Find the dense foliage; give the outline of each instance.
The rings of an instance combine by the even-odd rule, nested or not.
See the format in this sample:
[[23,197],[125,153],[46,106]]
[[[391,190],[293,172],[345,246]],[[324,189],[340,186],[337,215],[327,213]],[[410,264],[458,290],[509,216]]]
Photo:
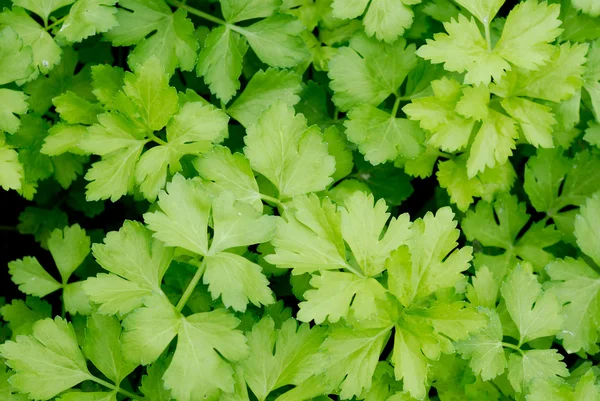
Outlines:
[[0,401],[44,400],[71,401],[256,401],[351,400],[384,401],[434,400],[445,401],[598,401],[600,297],[600,8],[599,0],[506,1],[497,0],[0,0],[0,197],[3,208],[0,319]]

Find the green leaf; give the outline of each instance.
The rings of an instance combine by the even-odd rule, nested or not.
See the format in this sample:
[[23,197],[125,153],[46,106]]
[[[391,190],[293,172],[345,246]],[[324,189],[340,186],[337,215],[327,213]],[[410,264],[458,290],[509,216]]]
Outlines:
[[124,314],[142,306],[142,297],[150,295],[153,291],[161,293],[160,285],[164,274],[171,262],[173,250],[167,248],[159,241],[153,239],[150,231],[138,222],[126,221],[120,231],[108,233],[104,240],[104,244],[93,244],[92,250],[97,263],[112,274],[100,274],[94,278],[89,278],[84,284],[84,291],[91,301],[100,305],[98,309],[100,313],[109,314]]
[[565,316],[561,332],[556,336],[563,340],[563,346],[570,354],[582,350],[590,352],[596,349],[598,334],[597,323],[600,318],[600,275],[592,268],[582,260],[578,259],[567,258],[563,260],[557,260],[549,264],[546,270],[552,281],[546,284],[563,305],[563,312]]
[[592,197],[588,198],[580,210],[580,214],[575,218],[574,231],[578,243],[580,250],[593,259],[595,263],[600,263],[600,251],[597,245],[597,238],[600,238],[600,198],[596,193]]
[[[234,388],[233,370],[231,366],[226,360],[237,361],[245,359],[248,355],[248,348],[244,335],[235,329],[240,321],[222,309],[218,309],[211,312],[194,314],[182,320],[179,331],[177,347],[172,361],[163,378],[165,387],[170,388],[174,398],[184,401],[196,400],[215,395],[217,391],[232,392]],[[206,369],[212,373],[209,375],[202,374]]]
[[46,319],[38,321],[33,327],[33,332],[31,336],[20,336],[16,342],[10,341],[0,345],[0,353],[7,361],[7,365],[16,372],[11,379],[11,383],[18,391],[36,399],[47,400],[72,387],[83,381],[93,378],[86,367],[86,362],[78,345],[74,330],[71,324],[57,316],[54,320]]
[[168,300],[165,296],[159,293],[155,293],[144,298],[144,306],[135,310],[126,316],[122,323],[124,331],[121,337],[123,355],[126,361],[138,364],[147,365],[155,361],[178,333],[182,323],[182,316]]
[[501,290],[509,314],[519,330],[519,345],[538,338],[555,335],[560,331],[563,321],[561,306],[556,296],[550,292],[544,292],[535,275],[527,272],[525,267],[517,266],[502,285]]
[[[493,48],[489,36],[483,37],[474,19],[469,20],[462,13],[457,20],[443,23],[447,33],[434,34],[434,40],[427,39],[427,44],[418,50],[418,55],[436,64],[443,63],[446,70],[462,73],[466,71],[465,84],[489,84],[492,78],[497,82],[501,82],[506,71],[511,70],[511,64],[527,70],[535,70],[546,63],[554,53],[554,47],[550,44],[562,31],[559,27],[561,23],[558,17],[561,8],[557,5],[549,5],[533,0],[528,0],[512,9],[507,18],[500,38]],[[486,11],[491,14],[499,3],[495,2],[490,4],[492,8]],[[484,20],[483,24],[489,27],[490,20]]]
[[501,101],[502,107],[506,110],[509,115],[519,122],[521,129],[529,143],[537,147],[539,146],[548,148],[553,146],[552,127],[556,122],[555,118],[551,112],[551,108],[531,101],[523,98],[510,98]]
[[221,252],[217,254],[206,258],[207,267],[203,277],[203,282],[208,285],[208,288],[214,299],[221,297],[224,305],[240,312],[245,312],[249,302],[257,306],[271,304],[275,302],[273,295],[269,287],[269,282],[262,272],[262,268],[258,265],[241,256],[231,253],[225,252]]
[[77,224],[60,230],[54,230],[50,235],[47,244],[61,276],[63,283],[67,283],[73,272],[79,267],[90,252],[91,241],[84,230]]
[[237,200],[250,204],[258,211],[262,211],[263,207],[257,182],[248,160],[243,154],[237,153],[232,154],[228,147],[216,146],[212,151],[204,154],[194,160],[194,166],[198,172],[204,179],[212,181],[207,187],[215,193],[220,193],[225,191],[229,191],[234,194]]
[[199,55],[197,67],[197,74],[204,77],[204,81],[209,87],[212,93],[214,94],[225,103],[229,102],[240,87],[239,76],[241,75],[243,58],[248,48],[247,42],[239,33],[232,31],[226,27],[220,27],[211,31],[205,40],[204,45]]
[[[412,0],[373,0],[370,4],[363,18],[363,22],[366,33],[370,36],[374,36],[379,40],[383,40],[387,42],[392,42],[405,32],[413,23],[414,14],[409,6],[421,2]],[[354,0],[349,2],[345,2],[341,0],[333,0],[332,6],[333,10],[333,15],[338,18],[346,19],[359,17],[364,13],[370,1],[366,0]]]
[[352,398],[352,396],[361,394],[363,390],[369,388],[371,384],[373,373],[379,360],[379,356],[389,336],[390,328],[358,330],[348,327],[339,327],[331,331],[329,335],[321,346],[320,353],[321,358],[316,360],[320,362],[320,367],[327,370],[326,375],[318,374],[322,381],[324,376],[331,376],[335,382],[339,383],[340,397],[344,399]]
[[33,58],[33,54],[30,46],[25,46],[22,39],[19,36],[12,28],[7,26],[0,29],[0,60],[0,85],[6,84],[11,82],[28,78],[34,71]]
[[178,67],[185,71],[191,71],[195,65],[197,56],[198,41],[194,33],[193,23],[188,19],[186,11],[179,9],[174,13],[162,0],[122,0],[118,2],[121,7],[116,14],[118,24],[104,35],[116,46],[129,46],[136,45],[133,51],[129,53],[128,64],[133,67],[139,64],[143,64],[152,57],[157,57],[169,75]]
[[212,201],[211,196],[205,188],[197,181],[187,180],[177,173],[171,182],[167,184],[166,192],[161,192],[157,203],[161,211],[145,214],[144,218],[149,228],[155,232],[154,236],[169,246],[178,246],[201,255],[207,255],[209,246],[207,230]]
[[222,12],[224,17],[227,22],[232,23],[258,18],[265,18],[270,16],[279,9],[281,2],[280,0],[222,0],[221,3]]
[[413,302],[432,294],[439,289],[451,287],[460,279],[462,271],[466,270],[472,257],[472,247],[464,247],[456,250],[459,232],[456,228],[457,223],[454,219],[454,214],[448,206],[438,210],[435,215],[428,211],[423,219],[419,219],[414,222],[411,229],[413,235],[407,241],[407,246],[403,246],[392,252],[391,256],[385,263],[389,275],[388,284],[390,292],[396,296],[402,305],[409,307]]
[[119,320],[113,317],[92,313],[87,319],[85,335],[85,341],[83,349],[86,356],[104,375],[117,385],[128,375],[135,369],[136,365],[127,362],[123,359],[121,341],[120,342],[121,328]]
[[301,115],[294,115],[293,108],[278,99],[274,104],[262,113],[256,124],[250,126],[244,139],[246,145],[244,152],[248,158],[253,169],[266,177],[278,190],[280,199],[284,199],[310,192],[322,190],[332,182],[331,176],[335,171],[335,159],[328,154],[326,145],[319,129],[315,126],[307,127],[305,118]]
[[481,23],[486,24],[490,22],[494,18],[501,7],[506,0],[494,0],[487,2],[483,2],[479,0],[457,0],[457,3],[465,8],[478,19]]
[[21,234],[29,234],[34,235],[35,240],[41,243],[42,248],[48,249],[47,242],[52,231],[57,228],[62,228],[68,224],[67,215],[63,212],[56,208],[52,209],[43,209],[35,207],[27,207],[19,216],[19,223],[17,228]]
[[71,8],[68,15],[57,34],[57,37],[62,37],[71,42],[79,42],[93,35],[106,32],[118,25],[116,14],[117,10],[115,6],[117,0],[78,0]]
[[297,385],[303,382],[310,371],[312,358],[317,352],[325,337],[324,329],[316,326],[311,329],[308,324],[297,325],[294,319],[287,319],[277,331],[273,321],[268,315],[262,319],[252,327],[252,331],[247,335],[250,354],[248,358],[241,362],[246,382],[259,401],[264,401],[270,393],[279,388],[292,384]]
[[300,99],[298,95],[302,89],[301,81],[301,77],[297,74],[291,71],[281,71],[270,68],[265,71],[259,70],[251,79],[242,93],[226,111],[247,128],[256,123],[261,113],[276,101],[279,100],[291,106],[295,105]]
[[91,67],[92,75],[92,81],[93,93],[100,102],[108,108],[112,108],[114,98],[121,89],[123,85],[124,70],[119,67],[114,67],[107,65],[96,65]]
[[71,4],[76,0],[14,0],[13,3],[16,6],[22,7],[36,14],[42,18],[45,23],[47,23],[49,15],[60,8]]
[[91,125],[97,122],[97,116],[103,112],[103,108],[99,104],[92,103],[72,92],[68,91],[52,99],[52,102],[61,118],[70,124],[80,124]]
[[548,381],[553,379],[557,376],[566,377],[570,374],[565,364],[561,362],[563,358],[555,349],[547,350],[541,350],[535,349],[522,352],[521,354],[511,354],[508,361],[508,379],[513,387],[518,392],[523,393],[531,381],[538,379]]
[[591,44],[589,51],[587,55],[586,70],[583,76],[583,86],[590,98],[591,106],[597,121],[600,119],[600,41],[597,40]]
[[293,274],[299,274],[321,270],[336,270],[350,267],[346,260],[345,247],[341,232],[341,215],[334,204],[327,198],[320,200],[316,195],[312,195],[295,197],[286,209],[285,220],[278,221],[276,234],[272,241],[276,252],[265,257],[266,261],[281,268],[293,268]]
[[350,47],[341,47],[331,60],[329,66],[330,87],[334,92],[333,101],[341,111],[347,111],[351,108],[362,103],[366,103],[376,106],[392,94],[397,92],[400,86],[410,71],[416,67],[417,63],[414,44],[407,46],[406,41],[401,38],[391,44],[381,43],[374,39],[369,39],[365,35],[357,34],[350,40]]
[[583,84],[583,75],[585,71],[586,54],[588,50],[588,44],[574,44],[564,43],[558,48],[553,51],[549,60],[538,69],[531,71],[516,68],[507,73],[501,82],[491,88],[493,93],[502,97],[517,96],[524,96],[556,102],[567,100],[578,93]]
[[333,324],[342,318],[346,319],[351,309],[358,319],[367,318],[377,311],[376,300],[385,299],[385,290],[379,282],[372,278],[358,276],[352,273],[340,272],[322,271],[319,276],[313,276],[310,283],[313,288],[302,294],[305,300],[299,304],[298,320],[305,322],[314,320],[316,324],[320,324],[327,320]]
[[34,324],[39,320],[51,317],[52,313],[52,306],[46,302],[37,298],[28,296],[25,301],[19,299],[13,300],[11,304],[7,304],[0,307],[0,314],[11,330],[13,339],[20,335],[31,335]]
[[335,182],[345,177],[351,173],[354,166],[352,154],[349,143],[345,139],[342,134],[336,126],[332,125],[324,130],[324,139],[328,146],[328,153],[334,157],[336,170],[332,177]]
[[142,377],[140,389],[145,396],[150,401],[171,401],[171,395],[169,390],[165,389],[162,378],[167,368],[167,363],[164,358],[159,358],[159,359],[147,367],[147,374]]
[[469,284],[467,288],[467,298],[471,304],[490,309],[495,309],[500,287],[500,285],[488,267],[484,265],[484,266],[478,269],[475,276],[472,276],[472,284]]
[[0,23],[12,27],[23,41],[23,45],[31,47],[33,58],[33,65],[35,68],[28,79],[37,77],[38,71],[45,75],[56,66],[61,60],[61,50],[59,46],[48,32],[31,17],[27,13],[24,9],[16,7],[12,11],[4,10],[0,16]]
[[26,101],[28,97],[23,92],[19,91],[1,88],[0,91],[0,131],[4,131],[10,134],[15,134],[18,130],[21,122],[17,116],[20,115],[26,114],[28,109],[28,105]]
[[22,189],[22,181],[24,172],[23,167],[18,158],[18,152],[3,145],[0,148],[0,186],[6,191],[11,189],[18,190]]
[[306,46],[300,35],[305,29],[302,23],[295,18],[289,15],[282,14],[269,17],[244,28],[241,31],[260,60],[272,67],[287,68],[294,67],[310,56]]
[[9,262],[9,271],[12,281],[19,286],[19,290],[27,294],[43,297],[61,288],[61,284],[54,279],[51,275],[47,273],[35,257],[25,257],[25,258]]
[[[472,242],[476,241],[486,247],[494,247],[504,249],[504,253],[494,252],[493,258],[498,259],[502,258],[506,261],[495,266],[489,266],[497,279],[502,280],[509,271],[520,259],[531,263],[537,269],[541,269],[554,260],[554,255],[544,249],[557,243],[562,237],[561,233],[557,231],[553,225],[546,226],[544,222],[537,222],[530,226],[526,231],[522,232],[531,217],[526,212],[526,205],[518,202],[517,197],[506,194],[500,194],[493,204],[483,201],[478,202],[475,209],[468,211],[462,222],[462,227],[467,238]],[[485,254],[490,254],[489,250],[481,252]]]
[[476,374],[479,374],[484,381],[490,380],[503,373],[507,366],[507,362],[502,344],[503,333],[500,319],[494,310],[489,310],[483,309],[490,319],[488,325],[470,338],[457,344],[457,351],[462,354],[465,359],[470,359],[470,366]]
[[403,118],[397,118],[371,105],[365,104],[351,109],[348,115],[349,119],[345,122],[347,138],[357,145],[361,153],[365,154],[365,159],[374,165],[394,160],[399,157],[403,157],[411,159],[418,156],[423,151],[424,134],[417,123]]
[[543,212],[552,217],[557,226],[565,235],[566,240],[575,242],[573,235],[573,226],[577,209],[562,211],[566,206],[581,206],[585,200],[599,190],[598,179],[600,164],[600,159],[586,151],[579,152],[572,158],[568,158],[561,155],[561,151],[557,149],[539,149],[536,156],[530,158],[526,165],[524,180],[524,188],[534,208],[539,212]]
[[176,89],[169,86],[169,77],[165,72],[164,67],[156,56],[144,60],[144,63],[136,66],[135,73],[125,73],[123,91],[127,98],[121,97],[117,100],[117,109],[123,107],[123,112],[134,121],[139,123],[145,128],[151,131],[156,131],[165,127],[170,118],[178,110],[178,101]]

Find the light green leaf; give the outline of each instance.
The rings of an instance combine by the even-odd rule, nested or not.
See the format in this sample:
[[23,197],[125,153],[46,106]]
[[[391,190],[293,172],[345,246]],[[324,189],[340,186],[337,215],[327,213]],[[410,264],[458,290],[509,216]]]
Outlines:
[[249,357],[241,362],[246,382],[259,401],[264,401],[271,392],[281,387],[292,384],[299,385],[311,372],[311,364],[312,358],[317,352],[325,337],[325,333],[323,328],[316,326],[311,329],[308,324],[297,325],[295,319],[289,319],[284,322],[280,329],[276,330],[273,320],[269,317],[265,317],[252,327],[252,331],[247,334],[250,351]]
[[[234,388],[233,369],[227,361],[238,361],[248,357],[248,348],[244,334],[234,329],[239,325],[239,320],[221,309],[206,313],[199,313],[182,319],[179,331],[177,347],[172,361],[163,378],[165,387],[171,389],[172,396],[179,400],[186,401],[204,399],[204,396],[213,396],[219,389],[226,392],[232,392]],[[207,371],[211,372],[210,376],[202,373]]]
[[228,125],[229,117],[222,111],[211,105],[200,102],[190,102],[184,104],[181,108],[178,113],[173,116],[167,125],[167,138],[169,146],[182,153],[187,153],[194,154],[207,152],[212,148],[214,144],[222,142],[228,135]]
[[258,18],[265,18],[270,16],[279,9],[281,2],[280,0],[222,0],[221,3],[222,12],[224,17],[227,22],[232,23]]
[[144,298],[144,307],[135,310],[126,316],[122,323],[124,331],[121,337],[123,355],[126,361],[138,364],[147,365],[155,361],[178,333],[182,324],[182,316],[163,294],[156,293]]
[[239,76],[241,75],[243,58],[248,48],[247,42],[239,33],[232,31],[226,27],[220,27],[212,30],[205,40],[204,45],[199,55],[196,73],[200,76],[204,76],[204,80],[214,94],[225,103],[229,102],[240,87]]
[[139,187],[140,191],[147,200],[154,202],[160,190],[164,188],[166,182],[169,167],[177,164],[180,156],[174,149],[169,146],[156,146],[145,152],[139,159],[135,167],[135,180]]
[[147,374],[142,377],[140,389],[145,396],[150,401],[171,401],[171,395],[169,390],[165,389],[162,378],[168,366],[164,358],[159,358],[159,359],[147,367]]
[[275,248],[275,253],[264,257],[268,262],[282,268],[293,268],[293,274],[299,274],[323,270],[336,270],[350,267],[346,262],[345,246],[341,232],[341,215],[334,204],[327,198],[320,200],[314,193],[306,196],[295,197],[284,213],[285,220],[278,220],[276,234],[271,242]]
[[277,219],[273,216],[269,216],[263,215],[248,204],[242,202],[236,201],[234,195],[229,192],[225,192],[218,197],[213,204],[212,217],[214,232],[208,255],[214,255],[225,250],[237,247],[246,246],[269,241],[275,233],[275,226]]
[[487,326],[467,340],[460,342],[456,345],[457,351],[462,354],[465,359],[470,359],[470,366],[476,374],[479,374],[483,380],[490,380],[501,374],[507,368],[507,362],[502,344],[503,334],[501,322],[497,313],[493,310],[482,309],[482,311],[487,314],[490,319]]
[[335,159],[328,154],[326,145],[319,129],[315,126],[307,128],[304,116],[294,114],[293,108],[278,99],[274,104],[262,113],[256,124],[250,126],[244,139],[246,145],[244,152],[248,158],[253,169],[266,177],[278,190],[280,200],[303,194],[322,190],[333,181],[330,176],[335,172]]
[[18,299],[9,304],[3,305],[0,309],[0,314],[12,333],[12,339],[16,339],[18,335],[32,335],[33,324],[42,319],[51,317],[52,313],[52,306],[47,302],[35,297],[28,296],[25,301]]
[[289,68],[297,65],[311,55],[300,35],[305,29],[302,23],[295,18],[289,15],[282,14],[266,18],[247,27],[243,28],[243,33],[252,48],[260,60],[272,67]]
[[[389,258],[390,254],[400,246],[406,244],[413,235],[410,229],[411,225],[409,217],[406,213],[391,219],[385,201],[381,199],[375,203],[373,195],[368,195],[360,190],[344,200],[344,207],[341,211],[342,220],[341,229],[342,235],[352,252],[353,256],[363,273],[367,276],[374,276],[385,270],[385,261]],[[384,228],[389,219],[387,229],[383,235]]]
[[563,357],[554,349],[545,350],[537,349],[525,351],[519,354],[514,353],[510,355],[508,362],[508,373],[507,377],[515,391],[523,394],[530,382],[537,379],[549,381],[555,378],[556,376],[565,377],[569,376],[569,372],[562,361]]
[[0,186],[7,191],[11,189],[18,190],[22,188],[22,181],[24,173],[23,167],[18,158],[18,153],[13,149],[9,148],[4,145],[0,145]]
[[71,8],[67,17],[64,21],[60,29],[57,33],[57,37],[62,37],[71,42],[79,42],[88,37],[99,33],[103,33],[118,25],[116,16],[117,12],[115,5],[118,0],[78,0]]
[[570,258],[562,260],[557,260],[549,264],[546,270],[552,281],[546,284],[563,305],[563,312],[565,316],[561,332],[556,336],[563,340],[563,346],[570,354],[581,350],[590,351],[594,350],[598,341],[598,323],[600,319],[600,275],[584,261]]
[[456,2],[465,8],[479,20],[482,24],[486,24],[490,23],[497,13],[505,1],[506,0],[494,0],[490,1],[484,0],[457,0]]
[[407,242],[407,246],[403,246],[392,252],[391,256],[385,263],[389,275],[388,284],[391,293],[395,295],[406,308],[417,300],[425,297],[440,289],[454,286],[461,276],[461,272],[467,269],[472,258],[472,247],[464,247],[456,250],[459,232],[456,228],[457,223],[454,219],[454,214],[448,206],[438,210],[435,216],[429,211],[423,219],[419,219],[414,222],[411,229],[413,235]]
[[51,13],[61,8],[73,3],[76,0],[14,0],[13,3],[16,6],[22,7],[36,14],[42,18],[46,24]]
[[9,271],[12,281],[19,286],[19,290],[27,294],[43,297],[61,288],[61,284],[54,279],[51,275],[46,272],[35,257],[25,257],[25,258],[13,261],[8,263]]
[[92,313],[87,319],[85,334],[85,341],[83,349],[87,358],[91,360],[98,369],[115,384],[119,385],[124,378],[135,369],[136,365],[127,362],[123,359],[120,339],[121,331],[121,326],[118,318]]
[[30,46],[25,46],[22,39],[19,36],[12,28],[7,26],[0,29],[0,86],[14,81],[26,79],[34,72],[33,58],[33,54]]
[[33,58],[33,64],[35,69],[30,78],[36,78],[38,69],[45,75],[56,66],[61,60],[61,49],[49,33],[21,8],[16,7],[11,11],[5,9],[0,15],[0,24],[10,26],[19,36],[23,40],[23,45],[31,47]]
[[63,283],[67,283],[73,272],[79,267],[90,252],[91,241],[84,230],[77,224],[60,230],[54,230],[50,235],[48,242],[48,247],[50,251],[63,280]]
[[165,127],[173,114],[177,111],[178,105],[177,92],[175,88],[169,86],[169,77],[165,72],[164,68],[158,58],[153,56],[144,61],[144,63],[136,66],[135,73],[126,73],[124,77],[123,93],[127,96],[129,108],[122,111],[134,121],[138,121],[142,126],[151,131],[157,131]]
[[174,14],[168,5],[162,0],[119,0],[120,7],[116,15],[118,24],[104,35],[116,46],[127,46],[136,45],[134,50],[129,54],[128,62],[131,67],[141,64],[153,57],[157,57],[161,64],[168,74],[172,74],[177,67],[185,71],[191,71],[196,63],[198,45],[198,41],[194,33],[194,25],[187,17],[187,12],[179,8]]
[[161,210],[145,214],[144,218],[147,225],[154,232],[154,237],[162,241],[169,246],[178,246],[201,255],[206,255],[209,247],[207,230],[212,201],[210,193],[197,181],[187,180],[177,173],[166,187],[166,191],[161,191],[157,204]]
[[585,204],[580,208],[580,214],[575,218],[574,232],[577,239],[577,243],[582,251],[587,255],[593,259],[595,263],[600,263],[600,249],[598,249],[598,242],[600,238],[600,195],[596,194],[594,196],[587,199]]
[[555,335],[560,331],[563,320],[561,307],[555,295],[549,292],[544,292],[535,275],[526,271],[525,267],[517,266],[503,284],[501,290],[509,314],[519,330],[519,345],[538,338]]
[[77,343],[75,332],[71,324],[57,316],[54,320],[46,319],[38,321],[33,328],[32,336],[20,336],[16,342],[10,341],[0,345],[0,355],[7,360],[7,365],[16,372],[11,378],[11,384],[20,392],[29,395],[32,399],[47,400],[72,387],[92,377],[87,368],[85,360]]
[[552,127],[556,122],[550,107],[539,104],[523,98],[509,98],[501,101],[502,106],[512,118],[518,121],[525,136],[529,143],[537,147],[539,146],[548,148],[553,146]]
[[291,71],[282,71],[270,68],[265,71],[260,70],[252,76],[243,92],[227,110],[227,112],[247,128],[256,123],[262,112],[279,99],[283,102],[291,106],[295,105],[300,99],[298,95],[302,89],[301,78],[299,75]]
[[349,119],[345,121],[346,131],[349,140],[357,145],[367,161],[374,165],[394,160],[399,157],[403,157],[411,159],[418,156],[423,150],[423,144],[425,137],[424,132],[419,128],[418,123],[402,118],[395,118],[386,112],[368,104],[364,104],[350,110],[348,114]]
[[102,104],[107,106],[107,108],[112,108],[114,98],[121,89],[123,85],[124,72],[122,68],[110,66],[110,65],[105,64],[103,65],[95,65],[91,67],[93,93]]
[[330,61],[329,66],[330,87],[334,92],[333,101],[341,111],[346,111],[359,104],[366,103],[377,106],[391,94],[396,92],[410,71],[416,67],[417,63],[414,44],[407,46],[405,39],[399,39],[391,44],[385,44],[361,34],[357,34],[350,40],[350,47],[341,47]]
[[234,194],[235,198],[240,201],[250,204],[258,211],[262,211],[263,207],[258,186],[249,162],[243,154],[237,153],[232,154],[229,148],[221,146],[215,146],[212,151],[200,156],[194,160],[194,166],[199,173],[204,179],[212,181],[212,184],[208,185],[209,189],[213,188],[213,193],[220,193],[224,191],[229,191]]
[[258,265],[241,256],[232,253],[222,252],[217,254],[206,257],[206,270],[203,277],[203,282],[208,285],[208,288],[214,299],[221,297],[224,305],[240,312],[245,312],[249,302],[257,306],[273,304],[275,300],[269,286],[269,282],[262,272],[262,268]]
[[[326,376],[334,377],[336,382],[340,383],[340,398],[348,399],[355,395],[359,395],[367,388],[371,386],[373,375],[382,350],[389,336],[390,328],[359,330],[352,328],[341,327],[332,330],[321,347],[322,362],[321,367],[328,370]],[[319,379],[323,380],[324,375],[320,374]]]
[[68,91],[52,99],[52,102],[61,118],[70,124],[80,124],[91,125],[97,122],[97,116],[103,112],[103,108],[98,104],[92,103],[85,99],[70,91]]
[[320,324],[327,320],[334,324],[342,318],[346,319],[351,309],[359,319],[369,317],[377,311],[376,299],[384,299],[385,290],[381,284],[372,278],[358,276],[352,273],[340,272],[322,271],[319,276],[313,276],[310,283],[313,288],[305,292],[303,296],[305,300],[299,304],[298,320],[305,322],[314,320],[316,324]]
[[21,122],[17,116],[27,113],[28,105],[26,101],[28,97],[27,95],[20,91],[1,88],[0,91],[0,131],[4,131],[10,134],[15,134],[18,130]]
[[[121,229],[117,232],[109,232],[104,240],[104,244],[94,244],[92,248],[93,254],[99,264],[114,275],[100,275],[96,278],[86,280],[84,287],[86,293],[92,301],[101,305],[108,301],[109,303],[104,310],[100,307],[102,313],[116,314],[115,308],[122,314],[142,305],[142,298],[140,294],[149,295],[153,291],[162,293],[160,286],[163,276],[171,262],[173,250],[167,248],[159,241],[153,239],[150,231],[138,222],[126,221]],[[111,290],[114,285],[115,299],[111,299]],[[115,296],[120,293],[119,303]],[[125,304],[121,302],[125,300],[129,301]]]
[[79,144],[84,138],[87,131],[87,127],[78,124],[76,125],[71,125],[59,122],[53,125],[48,131],[48,136],[44,140],[44,144],[42,147],[41,152],[49,156],[58,156],[67,153],[79,154],[84,152],[79,148]]

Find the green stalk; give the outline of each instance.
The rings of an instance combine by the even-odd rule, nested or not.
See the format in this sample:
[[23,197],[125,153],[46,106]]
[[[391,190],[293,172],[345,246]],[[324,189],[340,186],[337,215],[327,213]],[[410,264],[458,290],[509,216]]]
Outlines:
[[181,312],[187,302],[191,296],[206,268],[206,259],[203,259],[202,263],[201,263],[192,279],[188,285],[181,298],[176,306],[177,311]]

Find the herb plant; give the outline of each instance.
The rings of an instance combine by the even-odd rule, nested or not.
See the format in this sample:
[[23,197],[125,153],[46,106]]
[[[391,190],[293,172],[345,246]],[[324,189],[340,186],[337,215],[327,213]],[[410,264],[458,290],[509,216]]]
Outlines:
[[0,316],[0,401],[45,400],[70,401],[300,401],[355,400],[378,401],[600,401],[599,372],[600,285],[600,2],[596,0],[109,0],[0,0],[0,182],[3,211]]

